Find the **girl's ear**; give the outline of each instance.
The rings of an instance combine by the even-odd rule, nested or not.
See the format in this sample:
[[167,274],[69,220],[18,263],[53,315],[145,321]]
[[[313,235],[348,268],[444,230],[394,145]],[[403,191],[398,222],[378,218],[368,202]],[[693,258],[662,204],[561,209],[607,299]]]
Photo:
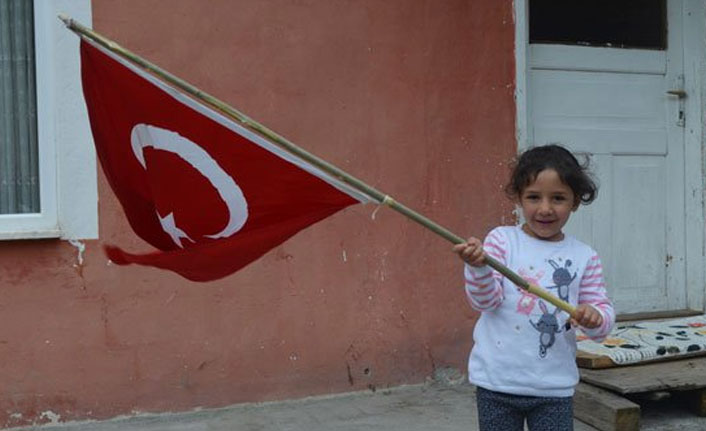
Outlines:
[[572,208],[572,212],[574,212],[579,208],[580,204],[581,203],[580,198],[576,197],[574,199],[574,204]]

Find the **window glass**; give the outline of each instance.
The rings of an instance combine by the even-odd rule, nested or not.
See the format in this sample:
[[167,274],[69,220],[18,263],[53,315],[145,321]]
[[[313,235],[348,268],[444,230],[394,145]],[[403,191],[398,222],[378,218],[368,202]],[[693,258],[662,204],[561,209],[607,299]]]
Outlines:
[[37,146],[37,118],[35,76],[35,62],[33,12],[33,2],[29,0],[1,0],[0,5],[0,214],[39,213],[39,188]]
[[559,0],[529,0],[530,31],[530,43],[541,44],[566,44],[623,48],[666,49],[667,28],[666,23],[666,0]]

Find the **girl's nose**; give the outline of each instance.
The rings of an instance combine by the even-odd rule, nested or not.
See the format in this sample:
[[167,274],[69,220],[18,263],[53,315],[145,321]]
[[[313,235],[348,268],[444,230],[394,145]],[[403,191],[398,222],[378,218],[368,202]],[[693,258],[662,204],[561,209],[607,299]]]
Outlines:
[[552,209],[549,201],[547,200],[542,200],[540,206],[539,210],[543,213],[547,213],[551,212]]

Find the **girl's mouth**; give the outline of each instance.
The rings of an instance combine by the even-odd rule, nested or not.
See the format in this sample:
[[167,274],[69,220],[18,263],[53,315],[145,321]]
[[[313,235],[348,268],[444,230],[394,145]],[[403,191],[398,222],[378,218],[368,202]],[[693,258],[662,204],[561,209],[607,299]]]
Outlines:
[[536,220],[537,223],[542,224],[549,224],[554,223],[554,220],[545,221],[541,220]]

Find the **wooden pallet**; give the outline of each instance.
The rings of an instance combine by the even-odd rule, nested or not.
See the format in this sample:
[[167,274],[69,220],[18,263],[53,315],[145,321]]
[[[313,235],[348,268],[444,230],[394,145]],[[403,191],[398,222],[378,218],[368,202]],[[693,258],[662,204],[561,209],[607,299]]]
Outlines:
[[676,391],[692,390],[706,387],[706,357],[695,358],[636,365],[625,366],[614,368],[596,370],[590,369],[580,369],[581,380],[585,382],[623,395],[661,390]]
[[600,369],[580,369],[581,381],[577,388],[574,403],[575,417],[603,431],[639,431],[640,406],[629,400],[626,396],[664,391],[672,392],[677,391],[689,394],[695,413],[701,416],[706,416],[706,357],[694,358]]

